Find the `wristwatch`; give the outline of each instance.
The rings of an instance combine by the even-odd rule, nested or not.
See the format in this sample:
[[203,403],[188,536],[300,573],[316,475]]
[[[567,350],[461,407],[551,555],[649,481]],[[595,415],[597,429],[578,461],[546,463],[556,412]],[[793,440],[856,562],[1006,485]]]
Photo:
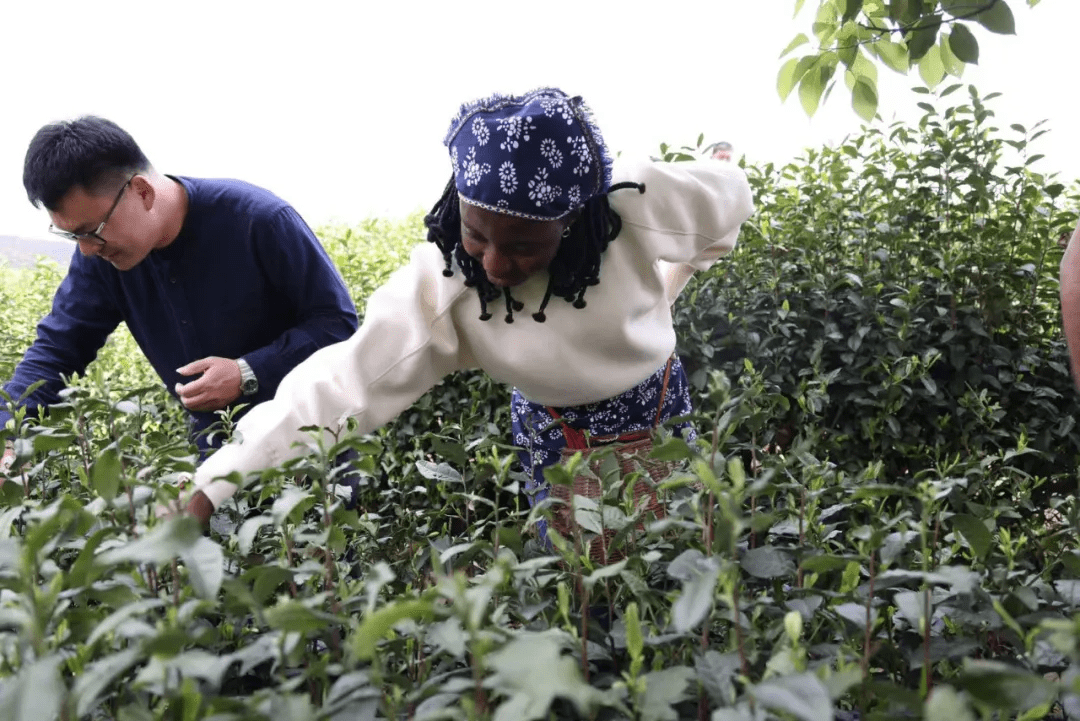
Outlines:
[[246,396],[254,395],[258,390],[258,381],[253,371],[247,362],[243,359],[236,360],[241,373],[241,393]]

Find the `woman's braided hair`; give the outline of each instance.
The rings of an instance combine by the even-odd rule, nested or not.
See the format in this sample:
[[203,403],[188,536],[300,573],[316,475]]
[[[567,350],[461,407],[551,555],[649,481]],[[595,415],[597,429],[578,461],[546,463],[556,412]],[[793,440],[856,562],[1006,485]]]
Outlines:
[[[569,227],[569,234],[563,237],[556,255],[549,267],[549,281],[540,309],[532,316],[538,323],[546,320],[544,311],[551,297],[558,296],[580,309],[586,306],[584,297],[587,287],[598,284],[601,257],[610,242],[619,235],[622,225],[620,217],[610,206],[607,193],[592,197],[583,204],[578,217]],[[508,288],[501,290],[489,282],[481,264],[465,251],[462,244],[459,196],[452,176],[442,195],[425,217],[424,222],[428,230],[428,240],[436,244],[442,253],[446,264],[443,274],[450,278],[453,274],[453,261],[456,261],[464,276],[466,286],[476,288],[481,304],[481,321],[492,318],[486,306],[501,295],[505,298],[507,311],[506,322],[513,323],[513,311],[522,309],[524,305],[513,299]],[[645,186],[634,183],[621,183],[611,187],[608,192],[627,187],[635,187],[643,194]]]

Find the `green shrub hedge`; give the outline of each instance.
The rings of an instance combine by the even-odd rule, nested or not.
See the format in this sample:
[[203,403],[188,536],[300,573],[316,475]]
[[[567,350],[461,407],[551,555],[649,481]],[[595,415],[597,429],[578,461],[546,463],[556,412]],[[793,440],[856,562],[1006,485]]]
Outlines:
[[[610,475],[605,499],[574,502],[582,533],[541,548],[529,530],[544,509],[528,510],[508,442],[507,391],[478,372],[449,377],[394,422],[365,438],[350,438],[265,474],[219,510],[205,535],[187,519],[157,520],[152,510],[194,466],[181,415],[122,331],[46,420],[21,424],[13,438],[29,482],[0,487],[0,719],[95,719],[672,719],[1034,719],[1080,713],[1080,561],[1076,549],[1074,394],[1060,337],[1056,297],[1057,237],[1075,224],[1080,194],[1035,171],[1038,128],[997,129],[992,112],[976,92],[948,107],[956,86],[928,99],[919,125],[873,126],[837,147],[814,150],[786,165],[747,166],[759,207],[734,254],[692,282],[676,309],[679,343],[697,394],[699,445],[664,439],[656,453],[685,463],[664,485],[670,515],[637,534],[641,513],[621,494],[630,479]],[[360,305],[423,237],[419,218],[320,231]],[[0,372],[9,373],[45,309],[61,272],[45,262],[29,273],[1,273]],[[364,483],[356,510],[342,507],[333,460],[346,445],[358,449]],[[627,557],[612,566],[593,567],[585,547],[607,527]],[[667,161],[696,156],[698,147],[660,150]],[[568,481],[573,468],[549,472],[554,481]]]

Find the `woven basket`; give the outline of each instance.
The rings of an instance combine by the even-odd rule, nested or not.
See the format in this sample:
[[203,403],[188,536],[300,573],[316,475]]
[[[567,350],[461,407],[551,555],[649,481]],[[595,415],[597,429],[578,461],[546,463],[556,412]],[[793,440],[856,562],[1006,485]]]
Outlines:
[[[563,501],[553,512],[551,526],[564,537],[574,538],[580,528],[575,519],[571,501],[573,495],[599,500],[603,497],[601,460],[589,458],[597,452],[610,448],[619,465],[620,475],[624,478],[634,471],[639,471],[650,480],[642,478],[635,483],[633,495],[635,509],[645,503],[645,517],[637,523],[636,530],[643,533],[645,522],[651,513],[656,520],[665,517],[665,505],[657,493],[656,484],[668,477],[676,466],[677,462],[657,460],[649,457],[653,449],[652,437],[647,437],[634,441],[604,445],[582,449],[563,448],[561,455],[564,463],[576,453],[582,453],[587,470],[574,478],[572,487],[552,484],[549,495]],[[603,534],[589,540],[589,557],[595,564],[604,565],[620,561],[626,555],[620,550],[609,548],[616,534],[615,530],[606,530]]]

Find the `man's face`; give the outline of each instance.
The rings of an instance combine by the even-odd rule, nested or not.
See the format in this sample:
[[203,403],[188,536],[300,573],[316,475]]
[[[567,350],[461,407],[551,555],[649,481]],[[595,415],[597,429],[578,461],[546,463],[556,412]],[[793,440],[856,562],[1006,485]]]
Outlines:
[[[121,271],[129,270],[145,259],[157,242],[147,200],[149,194],[149,206],[153,201],[153,189],[143,176],[136,175],[119,190],[112,190],[94,196],[81,186],[75,187],[62,198],[54,211],[48,211],[54,227],[80,236],[77,241],[81,253],[86,256],[99,256]],[[96,236],[89,235],[100,229]]]

